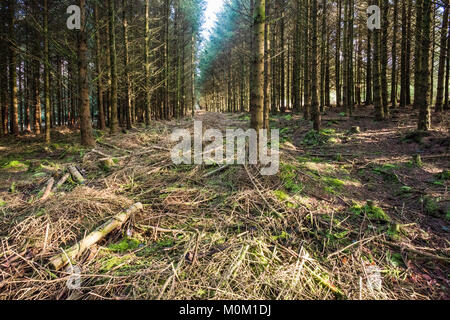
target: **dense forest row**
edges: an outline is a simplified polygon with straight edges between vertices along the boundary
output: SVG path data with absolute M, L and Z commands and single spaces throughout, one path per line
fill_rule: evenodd
M 81 11 L 81 30 L 68 30 L 71 12 L 67 10 L 73 2 L 56 0 L 8 0 L 1 3 L 0 41 L 1 59 L 0 65 L 1 101 L 1 134 L 32 132 L 39 134 L 45 131 L 45 139 L 49 143 L 51 127 L 67 125 L 81 128 L 82 142 L 86 145 L 94 145 L 91 122 L 102 131 L 109 127 L 111 132 L 117 132 L 120 127 L 129 128 L 137 121 L 148 123 L 155 119 L 167 119 L 186 115 L 195 103 L 196 53 L 198 49 L 203 0 L 182 0 L 140 1 L 120 0 L 100 1 L 82 0 L 77 2 Z
M 210 40 L 202 47 L 199 65 L 201 104 L 206 110 L 245 112 L 251 109 L 251 87 L 259 87 L 264 106 L 252 108 L 264 112 L 264 126 L 268 126 L 269 112 L 283 112 L 289 109 L 304 113 L 304 119 L 315 119 L 315 128 L 320 129 L 320 116 L 328 106 L 344 106 L 348 114 L 361 105 L 375 105 L 377 120 L 389 118 L 390 109 L 413 104 L 420 111 L 419 130 L 429 130 L 431 111 L 440 112 L 449 108 L 449 12 L 448 1 L 419 0 L 415 1 L 293 0 L 255 1 L 229 0 L 226 4 Z M 93 145 L 91 121 L 100 129 L 118 132 L 119 126 L 130 129 L 134 122 L 145 122 L 148 126 L 152 119 L 167 119 L 184 116 L 195 110 L 196 92 L 197 54 L 199 47 L 199 32 L 204 4 L 202 0 L 120 1 L 80 1 L 81 15 L 81 30 L 68 31 L 66 26 L 68 1 L 8 0 L 1 4 L 1 134 L 44 131 L 46 141 L 50 140 L 51 127 L 64 125 L 81 126 L 83 144 Z M 368 5 L 379 5 L 381 9 L 381 28 L 372 31 L 367 28 Z M 261 86 L 255 74 L 260 61 L 264 79 Z M 264 25 L 261 35 L 251 29 Z
M 316 128 L 320 128 L 320 115 L 329 107 L 342 105 L 350 116 L 356 106 L 375 105 L 377 120 L 389 119 L 392 109 L 411 105 L 420 110 L 419 130 L 429 130 L 431 112 L 441 112 L 449 109 L 449 21 L 449 8 L 447 0 L 432 1 L 428 0 L 380 0 L 359 1 L 351 0 L 296 0 L 252 1 L 230 0 L 222 13 L 211 38 L 201 56 L 200 64 L 201 76 L 202 103 L 209 110 L 233 112 L 250 110 L 252 88 L 263 97 L 264 126 L 268 126 L 269 113 L 284 112 L 289 109 L 303 113 L 305 119 L 314 119 Z M 381 29 L 369 30 L 367 21 L 372 12 L 366 12 L 370 5 L 377 5 L 381 10 Z M 254 80 L 255 64 L 261 63 L 264 55 L 264 85 Z M 265 26 L 261 34 L 250 29 L 259 23 Z

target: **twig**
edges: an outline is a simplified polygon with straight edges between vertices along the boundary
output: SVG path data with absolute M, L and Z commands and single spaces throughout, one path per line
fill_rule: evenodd
M 226 165 L 224 166 L 223 166 L 204 175 L 202 178 L 207 178 L 212 176 L 219 172 L 220 172 L 228 168 L 229 166 L 230 165 Z

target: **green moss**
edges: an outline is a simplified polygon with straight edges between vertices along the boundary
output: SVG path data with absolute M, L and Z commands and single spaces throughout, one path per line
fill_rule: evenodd
M 370 220 L 384 222 L 390 222 L 391 218 L 384 212 L 384 210 L 376 206 L 370 201 L 368 201 L 366 205 L 362 206 L 356 204 L 350 209 L 354 214 L 359 215 L 363 215 L 365 214 Z
M 112 256 L 108 256 L 104 258 L 102 262 L 101 271 L 106 272 L 110 271 L 116 267 L 121 265 L 125 263 L 130 258 L 126 256 L 123 256 L 119 257 L 114 255 Z
M 7 162 L 1 167 L 4 169 L 28 169 L 28 166 L 24 163 L 18 160 L 14 160 Z
M 383 180 L 387 182 L 393 182 L 397 183 L 401 181 L 400 180 L 393 170 L 397 168 L 397 166 L 392 164 L 386 164 L 382 166 L 378 166 L 373 169 L 373 172 L 382 176 L 383 176 Z
M 439 207 L 438 202 L 435 198 L 429 196 L 425 196 L 422 200 L 423 201 L 424 211 L 426 214 L 433 215 L 437 215 L 439 211 Z
M 412 188 L 408 186 L 402 186 L 396 193 L 397 196 L 407 196 L 409 195 L 414 191 L 413 188 Z
M 272 239 L 275 241 L 282 240 L 287 240 L 289 238 L 289 234 L 284 231 L 279 235 L 273 236 L 272 235 Z
M 0 197 L 0 207 L 6 206 L 7 203 L 2 199 Z
M 304 139 L 303 143 L 310 146 L 314 146 L 323 145 L 329 142 L 333 142 L 334 143 L 338 141 L 335 139 L 336 131 L 333 129 L 324 129 L 319 132 L 312 130 L 307 133 Z
M 287 207 L 292 208 L 296 208 L 297 206 L 291 197 L 283 191 L 279 190 L 275 190 L 277 191 L 273 191 L 274 194 L 277 199 L 281 202 L 285 203 Z
M 330 177 L 322 177 L 322 181 L 326 184 L 327 184 L 327 187 L 325 187 L 325 191 L 329 192 L 327 193 L 335 194 L 340 191 L 342 190 L 342 188 L 345 184 L 345 182 L 336 178 Z
M 304 188 L 302 184 L 297 182 L 296 179 L 297 175 L 296 170 L 298 169 L 294 166 L 290 164 L 282 164 L 280 170 L 280 177 L 283 183 L 285 188 L 290 192 L 297 193 L 301 192 Z
M 392 254 L 389 250 L 386 255 L 386 258 L 389 263 L 394 267 L 405 267 L 404 261 L 402 255 L 399 253 L 394 253 Z
M 112 244 L 108 246 L 109 249 L 114 252 L 123 253 L 135 250 L 138 248 L 141 243 L 141 242 L 135 239 L 126 238 L 121 241 L 121 242 L 116 244 Z

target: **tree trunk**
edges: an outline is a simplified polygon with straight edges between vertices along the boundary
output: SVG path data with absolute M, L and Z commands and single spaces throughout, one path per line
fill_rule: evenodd
M 342 0 L 337 0 L 337 20 L 336 39 L 336 43 L 335 66 L 335 74 L 336 80 L 335 78 L 336 86 L 336 103 L 337 107 L 341 107 L 341 99 L 342 95 L 341 90 L 341 72 L 340 74 L 341 68 L 341 35 L 342 13 Z
M 131 104 L 131 82 L 129 68 L 129 55 L 128 32 L 127 9 L 127 0 L 123 0 L 122 4 L 123 6 L 123 21 L 124 43 L 124 59 L 126 87 L 125 91 L 125 111 L 126 125 L 127 129 L 132 129 Z
M 392 53 L 392 65 L 391 88 L 391 102 L 392 108 L 396 108 L 397 106 L 397 39 L 398 25 L 397 21 L 398 11 L 398 0 L 394 0 L 393 27 Z
M 376 119 L 380 121 L 384 119 L 384 110 L 381 89 L 381 83 L 380 60 L 380 30 L 374 29 L 373 32 L 374 41 L 373 58 L 373 74 L 374 96 L 374 104 L 376 116 Z M 373 5 L 378 5 L 378 1 L 377 0 L 373 1 Z
M 48 17 L 48 0 L 44 0 L 44 90 L 45 112 L 45 141 L 48 145 L 51 140 L 51 115 L 50 92 L 50 70 L 49 47 L 49 40 Z
M 116 45 L 115 24 L 115 5 L 114 0 L 108 0 L 109 8 L 109 43 L 110 49 L 111 71 L 111 117 L 110 130 L 111 134 L 117 133 L 119 129 L 118 116 L 118 94 L 117 65 Z
M 442 0 L 445 6 L 441 31 L 440 49 L 440 53 L 438 75 L 438 82 L 435 108 L 436 112 L 443 112 L 444 86 L 444 81 L 447 52 L 448 31 L 449 13 L 449 0 Z
M 388 59 L 388 48 L 389 18 L 388 20 L 389 14 L 389 0 L 382 0 L 382 28 L 381 51 L 381 89 L 383 108 L 384 118 L 388 118 L 390 113 L 388 102 L 388 83 L 387 79 Z
M 264 41 L 265 19 L 265 0 L 255 0 L 253 20 L 253 38 L 254 48 L 252 62 L 252 71 L 251 73 L 253 77 L 251 85 L 251 103 L 250 101 L 251 109 L 251 127 L 259 134 L 259 130 L 263 128 L 264 122 L 263 108 L 264 102 Z
M 314 125 L 314 130 L 319 131 L 321 130 L 321 116 L 318 96 L 317 79 L 317 53 L 318 49 L 317 12 L 318 12 L 317 5 L 318 0 L 312 0 L 312 13 L 311 17 L 312 23 L 312 37 L 311 60 L 311 90 L 312 98 L 311 107 Z
M 87 52 L 88 50 L 86 28 L 86 0 L 80 0 L 81 16 L 81 29 L 79 33 L 79 88 L 80 90 L 79 94 L 80 114 L 81 144 L 85 146 L 91 147 L 95 146 L 95 140 L 93 134 L 91 117 L 90 113 L 89 92 L 89 86 L 87 72 Z
M 96 30 L 95 34 L 96 48 L 96 57 L 95 55 L 96 63 L 97 87 L 97 95 L 98 113 L 99 111 L 98 120 L 98 128 L 101 130 L 106 130 L 105 110 L 104 105 L 103 97 L 104 93 L 102 77 L 101 64 L 101 49 L 100 30 L 99 9 L 98 4 L 99 3 L 95 2 L 94 9 L 94 14 Z
M 15 0 L 9 0 L 8 4 L 9 14 L 9 36 L 10 40 L 9 47 L 9 70 L 10 92 L 10 127 L 11 133 L 15 135 L 19 135 L 18 112 L 18 98 L 17 75 L 17 56 L 16 49 L 13 47 L 16 45 L 15 40 Z
M 423 18 L 420 24 L 416 25 L 416 27 L 421 29 L 420 33 L 421 37 L 419 38 L 420 42 L 420 49 L 417 53 L 416 59 L 420 59 L 417 82 L 417 92 L 415 92 L 415 96 L 416 106 L 420 109 L 418 128 L 419 131 L 427 131 L 431 129 L 431 113 L 429 101 L 430 93 L 430 84 L 429 80 L 430 74 L 429 58 L 431 42 L 430 38 L 431 28 L 431 13 L 432 9 L 431 0 L 423 0 L 423 5 L 421 15 Z

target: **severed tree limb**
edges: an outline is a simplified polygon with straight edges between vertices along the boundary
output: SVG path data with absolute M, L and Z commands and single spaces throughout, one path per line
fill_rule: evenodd
M 47 185 L 45 189 L 44 193 L 40 200 L 43 201 L 45 201 L 50 195 L 55 181 L 54 178 L 50 178 L 47 183 Z
M 112 158 L 112 157 L 102 152 L 95 149 L 91 149 L 93 150 L 91 152 L 101 156 L 101 157 L 108 158 Z
M 54 188 L 53 187 L 52 193 L 55 193 L 67 180 L 70 176 L 70 173 L 66 173 L 58 182 Z
M 66 251 L 54 257 L 50 260 L 50 264 L 52 265 L 55 270 L 59 270 L 69 263 L 69 259 L 73 259 L 78 257 L 87 249 L 91 246 L 95 244 L 103 239 L 110 233 L 114 230 L 123 226 L 124 223 L 129 219 L 131 215 L 138 211 L 143 209 L 143 205 L 140 203 L 136 203 L 125 211 L 117 215 L 108 221 L 91 233 L 78 243 Z
M 85 180 L 76 167 L 72 165 L 73 166 L 69 166 L 69 170 L 72 176 L 78 183 L 83 184 L 84 184 Z
M 202 178 L 207 178 L 212 176 L 228 168 L 229 166 L 230 165 L 226 165 L 219 167 L 219 168 L 212 171 L 204 175 Z
M 116 146 L 108 143 L 102 142 L 97 141 L 97 143 L 106 147 L 108 147 L 116 150 L 125 152 L 130 154 L 134 153 L 133 152 Z

